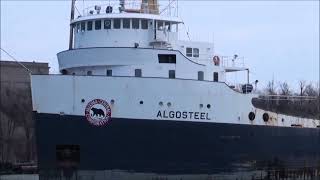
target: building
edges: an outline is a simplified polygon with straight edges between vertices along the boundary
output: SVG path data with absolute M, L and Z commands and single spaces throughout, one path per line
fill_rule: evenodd
M 35 151 L 34 125 L 32 117 L 32 109 L 30 81 L 30 76 L 28 71 L 18 63 L 14 61 L 2 61 L 1 59 L 0 64 L 0 136 L 0 164 L 6 162 L 12 163 L 30 161 L 36 160 Z M 34 74 L 49 74 L 49 68 L 48 63 L 28 62 L 20 62 Z

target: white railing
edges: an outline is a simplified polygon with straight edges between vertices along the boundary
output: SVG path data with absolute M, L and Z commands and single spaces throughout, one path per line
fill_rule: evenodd
M 245 67 L 244 61 L 244 57 L 227 56 L 226 56 L 220 56 L 221 65 L 224 67 L 237 67 L 241 68 Z
M 177 8 L 173 2 L 176 2 L 176 0 L 173 0 L 169 2 L 170 3 L 166 5 L 152 4 L 144 4 L 140 2 L 138 2 L 134 0 L 128 1 L 130 0 L 126 0 L 124 4 L 124 8 L 123 12 L 130 12 L 148 14 L 158 14 L 171 17 L 176 17 L 178 16 L 178 12 Z M 107 14 L 106 10 L 108 6 L 112 7 L 112 12 L 109 12 L 113 14 L 121 13 L 119 1 L 110 1 L 109 3 L 105 4 L 99 4 L 87 7 L 82 10 L 78 10 L 77 12 L 77 16 L 87 16 L 101 14 Z M 148 7 L 152 7 L 154 9 L 149 9 Z
M 261 95 L 260 94 L 259 99 L 263 100 L 278 101 L 315 101 L 319 100 L 319 97 L 313 96 L 305 96 L 289 95 Z

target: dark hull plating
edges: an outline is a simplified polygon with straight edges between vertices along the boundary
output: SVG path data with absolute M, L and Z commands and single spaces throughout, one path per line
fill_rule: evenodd
M 75 167 L 79 170 L 120 170 L 134 172 L 165 174 L 214 174 L 247 170 L 268 169 L 280 169 L 317 168 L 320 163 L 320 129 L 302 128 L 292 128 L 216 123 L 186 122 L 158 120 L 124 119 L 115 118 L 107 125 L 103 127 L 96 127 L 92 125 L 82 116 L 64 116 L 49 114 L 36 114 L 36 128 L 39 170 L 42 171 L 60 168 L 56 153 L 57 145 L 79 145 L 80 159 Z

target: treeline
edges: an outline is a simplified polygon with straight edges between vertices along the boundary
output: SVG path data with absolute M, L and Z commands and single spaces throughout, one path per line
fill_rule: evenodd
M 320 119 L 320 97 L 319 82 L 315 83 L 311 82 L 307 83 L 308 82 L 302 80 L 298 82 L 298 89 L 291 88 L 287 82 L 280 82 L 276 83 L 273 79 L 272 81 L 268 82 L 267 86 L 260 92 L 261 96 L 258 98 L 253 100 L 253 103 L 256 107 L 270 111 L 283 114 L 301 117 L 305 118 Z

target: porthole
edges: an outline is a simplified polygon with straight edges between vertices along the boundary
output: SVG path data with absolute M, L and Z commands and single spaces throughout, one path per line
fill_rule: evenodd
M 210 109 L 211 107 L 211 105 L 209 104 L 207 104 L 207 108 Z
M 248 115 L 249 120 L 253 121 L 255 118 L 255 113 L 254 112 L 250 112 Z
M 167 106 L 170 107 L 171 105 L 170 101 L 169 103 L 168 101 Z
M 198 105 L 201 107 L 199 108 L 203 108 L 203 104 Z
M 111 102 L 112 105 L 113 103 L 114 105 L 115 101 L 113 98 L 110 102 Z
M 143 101 L 141 101 L 138 103 L 143 104 Z
M 266 123 L 269 119 L 269 117 L 268 113 L 264 113 L 263 115 L 263 119 Z
M 81 102 L 84 103 L 85 101 L 85 99 L 82 99 Z
M 159 102 L 159 105 L 162 106 L 163 104 L 163 102 Z

